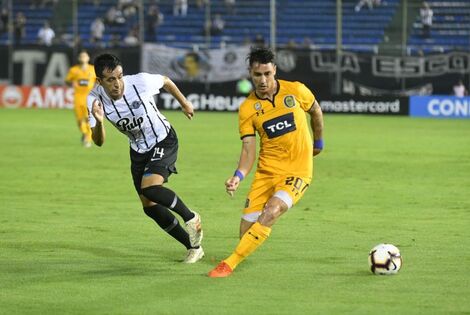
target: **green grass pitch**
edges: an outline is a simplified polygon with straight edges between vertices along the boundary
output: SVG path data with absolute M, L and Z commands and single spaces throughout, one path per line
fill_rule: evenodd
M 108 138 L 103 147 L 86 149 L 81 146 L 72 111 L 64 110 L 4 110 L 0 111 L 0 314 L 367 314 L 470 314 L 470 123 L 463 120 L 412 119 L 407 117 L 325 116 L 325 150 L 315 161 L 315 180 L 303 199 L 276 224 L 268 241 L 241 265 L 229 279 L 210 279 L 205 274 L 237 245 L 240 213 L 252 176 L 247 177 L 234 199 L 225 194 L 223 182 L 236 168 L 241 143 L 238 137 L 237 116 L 233 113 L 197 113 L 193 121 L 189 121 L 179 112 L 163 112 L 175 126 L 180 139 L 179 174 L 170 178 L 169 184 L 188 204 L 202 214 L 205 232 L 204 247 L 207 255 L 202 262 L 194 265 L 182 265 L 185 249 L 160 230 L 142 211 L 130 179 L 127 140 L 107 123 Z M 380 242 L 389 242 L 401 248 L 404 264 L 397 276 L 374 276 L 368 271 L 367 257 L 369 249 Z

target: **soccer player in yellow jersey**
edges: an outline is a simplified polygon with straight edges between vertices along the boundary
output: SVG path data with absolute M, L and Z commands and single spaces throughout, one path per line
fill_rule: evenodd
M 78 64 L 73 66 L 70 68 L 65 80 L 66 84 L 74 88 L 74 109 L 79 129 L 82 134 L 82 144 L 86 147 L 91 147 L 91 129 L 88 121 L 87 100 L 87 96 L 94 86 L 96 79 L 95 73 L 93 65 L 89 64 L 90 57 L 86 51 L 81 51 L 78 56 Z
M 323 116 L 322 111 L 312 92 L 302 83 L 275 79 L 276 67 L 274 60 L 274 53 L 267 48 L 253 48 L 247 58 L 250 75 L 255 89 L 239 107 L 239 130 L 242 141 L 242 147 L 238 167 L 234 174 L 225 182 L 226 190 L 231 196 L 236 191 L 241 181 L 250 171 L 256 159 L 256 132 L 260 138 L 260 148 L 257 168 L 240 224 L 240 241 L 232 254 L 221 262 L 209 273 L 209 277 L 228 277 L 241 261 L 253 252 L 269 237 L 272 227 L 279 217 L 295 204 L 302 197 L 312 180 L 313 168 L 313 156 L 319 154 L 323 148 Z M 311 136 L 305 112 L 309 114 L 314 140 Z

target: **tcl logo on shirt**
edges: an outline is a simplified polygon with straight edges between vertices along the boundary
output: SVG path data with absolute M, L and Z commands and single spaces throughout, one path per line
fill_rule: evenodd
M 289 113 L 284 115 L 283 115 L 267 121 L 263 123 L 263 127 L 269 139 L 281 136 L 285 134 L 296 130 L 296 127 L 294 119 L 294 113 Z

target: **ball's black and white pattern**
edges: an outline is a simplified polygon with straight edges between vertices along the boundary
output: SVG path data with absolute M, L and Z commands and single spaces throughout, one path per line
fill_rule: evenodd
M 380 244 L 371 249 L 369 256 L 369 266 L 372 273 L 379 275 L 390 275 L 395 274 L 401 269 L 402 263 L 402 258 L 399 249 L 395 246 L 391 244 Z

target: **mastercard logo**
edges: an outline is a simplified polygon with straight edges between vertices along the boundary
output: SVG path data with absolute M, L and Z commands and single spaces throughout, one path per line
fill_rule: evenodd
M 23 95 L 21 89 L 15 86 L 8 86 L 4 89 L 1 100 L 4 107 L 11 108 L 15 108 L 19 107 L 22 103 L 23 99 Z

